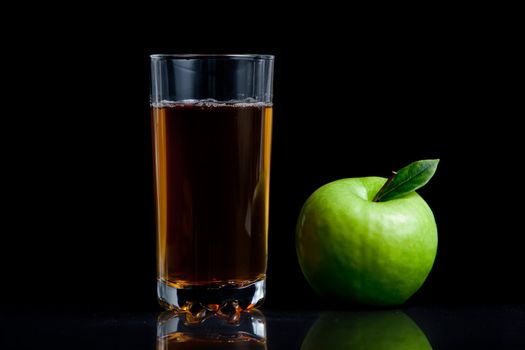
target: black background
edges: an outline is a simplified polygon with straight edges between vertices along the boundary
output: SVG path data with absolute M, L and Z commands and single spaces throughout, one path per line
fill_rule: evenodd
M 371 175 L 384 176 L 416 159 L 441 158 L 436 177 L 420 192 L 433 209 L 439 228 L 439 251 L 433 270 L 422 289 L 408 302 L 414 305 L 455 304 L 523 304 L 522 215 L 522 174 L 518 169 L 522 159 L 522 129 L 516 126 L 524 114 L 514 107 L 524 98 L 518 93 L 512 23 L 494 23 L 489 19 L 477 20 L 473 14 L 431 18 L 424 14 L 409 22 L 399 18 L 384 22 L 368 12 L 367 19 L 357 22 L 358 13 L 347 17 L 312 10 L 273 16 L 270 9 L 244 16 L 204 16 L 196 9 L 170 10 L 152 6 L 146 9 L 70 9 L 70 16 L 54 15 L 32 23 L 28 34 L 21 34 L 15 25 L 7 42 L 3 68 L 9 92 L 5 97 L 2 125 L 5 182 L 1 253 L 2 291 L 7 295 L 0 300 L 2 309 L 109 310 L 156 311 L 155 246 L 149 105 L 149 53 L 267 53 L 276 55 L 274 98 L 274 134 L 272 159 L 267 308 L 323 308 L 301 275 L 295 255 L 294 234 L 295 220 L 304 201 L 316 188 L 334 179 Z

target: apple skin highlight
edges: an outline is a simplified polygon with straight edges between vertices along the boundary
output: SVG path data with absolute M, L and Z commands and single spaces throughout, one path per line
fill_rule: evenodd
M 404 197 L 383 202 L 372 202 L 373 197 L 385 183 L 387 179 L 380 177 L 365 177 L 336 180 L 321 187 L 308 198 L 300 213 L 296 229 L 296 251 L 302 271 L 312 288 L 324 299 L 380 306 L 392 306 L 402 304 L 422 286 L 433 265 L 437 250 L 437 227 L 432 211 L 423 198 L 414 191 Z

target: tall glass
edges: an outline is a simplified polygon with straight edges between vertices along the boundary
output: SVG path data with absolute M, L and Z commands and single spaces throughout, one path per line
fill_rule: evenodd
M 265 279 L 267 260 L 267 246 L 272 108 L 273 56 L 267 55 L 151 55 L 152 78 L 151 99 L 154 152 L 156 201 L 158 280 L 158 299 L 165 308 L 193 312 L 231 310 L 248 310 L 261 304 L 265 295 Z

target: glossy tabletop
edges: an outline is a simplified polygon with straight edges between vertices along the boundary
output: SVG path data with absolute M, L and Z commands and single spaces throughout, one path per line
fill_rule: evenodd
M 234 319 L 211 317 L 201 321 L 165 313 L 80 313 L 0 312 L 0 349 L 213 349 L 323 349 L 472 349 L 525 349 L 525 306 L 458 306 L 436 307 L 410 307 L 397 310 L 375 311 L 294 311 L 262 310 Z

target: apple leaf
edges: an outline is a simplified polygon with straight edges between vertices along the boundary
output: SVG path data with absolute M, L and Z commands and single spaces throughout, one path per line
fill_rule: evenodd
M 414 162 L 394 173 L 387 181 L 374 197 L 373 202 L 382 202 L 394 199 L 399 198 L 424 186 L 433 177 L 440 159 L 433 159 L 431 160 L 422 160 Z

